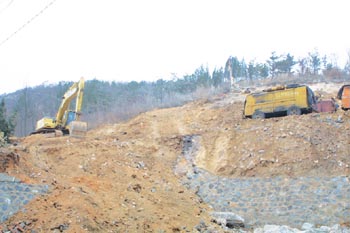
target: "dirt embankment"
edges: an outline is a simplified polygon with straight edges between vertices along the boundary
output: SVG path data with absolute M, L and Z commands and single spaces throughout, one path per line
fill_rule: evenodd
M 183 187 L 173 170 L 182 151 L 182 138 L 186 135 L 198 135 L 200 147 L 195 161 L 198 166 L 218 175 L 234 177 L 251 176 L 317 176 L 350 175 L 350 155 L 350 125 L 349 112 L 340 111 L 336 113 L 317 113 L 260 120 L 242 119 L 244 94 L 230 94 L 216 97 L 210 100 L 198 101 L 176 108 L 162 109 L 144 113 L 125 123 L 103 126 L 89 132 L 86 138 L 80 139 L 65 137 L 49 138 L 38 135 L 20 139 L 17 146 L 10 148 L 20 156 L 20 163 L 7 167 L 6 172 L 28 183 L 46 184 L 50 185 L 50 192 L 46 195 L 36 199 L 26 206 L 26 212 L 17 213 L 5 224 L 11 224 L 28 219 L 32 221 L 32 228 L 45 232 L 64 223 L 68 232 L 138 232 L 142 231 L 149 232 L 162 231 L 171 232 L 193 230 L 202 220 L 210 225 L 209 208 L 196 196 L 194 192 Z

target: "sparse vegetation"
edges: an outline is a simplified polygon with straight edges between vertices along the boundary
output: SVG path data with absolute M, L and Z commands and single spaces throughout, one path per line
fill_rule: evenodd
M 232 86 L 232 79 L 238 87 L 248 88 L 254 86 L 298 83 L 307 84 L 307 83 L 350 80 L 349 66 L 350 57 L 344 68 L 338 67 L 335 57 L 321 56 L 316 49 L 308 54 L 308 57 L 296 59 L 291 53 L 283 54 L 272 52 L 270 58 L 264 63 L 253 61 L 247 62 L 234 56 L 229 57 L 224 67 L 216 68 L 211 73 L 208 67 L 201 66 L 192 73 L 181 77 L 174 76 L 171 80 L 160 79 L 153 82 L 106 82 L 95 79 L 86 82 L 83 105 L 83 120 L 89 122 L 89 127 L 93 128 L 101 124 L 118 122 L 126 120 L 142 112 L 157 108 L 174 107 L 201 98 L 207 98 L 216 94 L 228 92 Z M 35 87 L 29 87 L 10 94 L 6 95 L 6 103 L 10 114 L 16 113 L 17 117 L 10 123 L 17 126 L 10 130 L 17 136 L 25 136 L 34 130 L 36 121 L 45 116 L 55 116 L 63 94 L 72 83 L 68 82 L 61 82 L 56 85 L 42 85 Z M 4 131 L 6 137 L 9 133 Z

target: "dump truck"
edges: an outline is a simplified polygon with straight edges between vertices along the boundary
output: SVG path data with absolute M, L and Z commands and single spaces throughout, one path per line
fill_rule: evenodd
M 337 100 L 338 98 L 341 102 L 341 108 L 345 110 L 349 110 L 350 108 L 350 84 L 346 84 L 348 85 L 343 85 L 339 90 L 337 96 Z
M 37 134 L 56 133 L 56 135 L 84 136 L 87 130 L 87 122 L 80 121 L 81 111 L 83 99 L 84 84 L 84 80 L 82 77 L 79 82 L 74 83 L 65 93 L 62 98 L 60 106 L 58 110 L 55 118 L 49 117 L 45 117 L 37 121 L 36 130 L 30 134 Z M 74 110 L 70 110 L 70 104 L 75 98 L 75 106 Z
M 312 112 L 315 108 L 316 104 L 316 98 L 313 92 L 307 85 L 294 84 L 273 87 L 262 91 L 257 93 L 252 93 L 247 95 L 245 100 L 244 107 L 244 117 L 256 119 L 261 118 L 265 118 L 270 116 L 293 115 L 298 115 Z

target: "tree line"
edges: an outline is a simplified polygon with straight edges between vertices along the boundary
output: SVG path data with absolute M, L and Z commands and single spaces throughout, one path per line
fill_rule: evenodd
M 232 79 L 236 83 L 247 80 L 251 85 L 256 80 L 267 79 L 278 80 L 283 76 L 304 78 L 302 82 L 311 77 L 328 77 L 332 79 L 337 79 L 341 78 L 349 80 L 350 65 L 348 61 L 345 67 L 339 68 L 336 61 L 326 56 L 321 56 L 317 51 L 309 52 L 308 57 L 297 59 L 291 54 L 278 54 L 274 51 L 266 62 L 260 63 L 253 61 L 245 62 L 245 60 L 230 56 L 224 66 L 210 71 L 208 67 L 200 66 L 191 74 L 180 77 L 174 76 L 171 80 L 161 79 L 151 82 L 142 81 L 120 82 L 108 82 L 95 79 L 86 81 L 82 109 L 83 115 L 81 119 L 88 122 L 89 128 L 93 128 L 101 124 L 118 122 L 126 120 L 138 114 L 152 109 L 177 106 L 203 97 L 207 98 L 220 93 L 227 93 L 232 87 Z M 0 110 L 0 131 L 4 132 L 7 137 L 13 134 L 17 136 L 25 136 L 35 130 L 36 121 L 44 117 L 51 117 L 55 116 L 64 94 L 73 83 L 69 82 L 59 82 L 58 84 L 42 85 L 34 87 L 28 87 L 10 94 L 0 96 L 1 101 Z
M 229 76 L 231 71 L 233 77 L 239 80 L 248 80 L 270 78 L 275 78 L 282 75 L 304 77 L 314 77 L 320 75 L 329 78 L 338 79 L 347 78 L 350 74 L 350 50 L 348 53 L 348 58 L 344 67 L 339 67 L 337 59 L 335 56 L 322 55 L 316 50 L 308 53 L 308 56 L 296 59 L 291 53 L 283 54 L 278 54 L 274 51 L 266 61 L 267 62 L 255 62 L 254 60 L 247 62 L 243 59 L 241 60 L 236 57 L 229 57 L 225 66 L 225 75 Z
M 224 85 L 217 86 L 217 88 L 212 88 L 215 84 L 216 71 L 210 74 L 208 69 L 201 66 L 194 74 L 179 78 L 175 77 L 170 80 L 159 79 L 159 80 L 152 82 L 143 81 L 139 82 L 134 81 L 128 82 L 109 82 L 97 80 L 97 79 L 85 81 L 84 95 L 82 109 L 82 120 L 88 122 L 89 128 L 93 128 L 101 124 L 118 122 L 126 120 L 138 114 L 152 109 L 159 108 L 178 106 L 190 101 L 213 94 L 222 92 Z M 55 117 L 64 94 L 74 82 L 60 82 L 57 84 L 45 85 L 41 85 L 34 87 L 28 87 L 10 94 L 4 95 L 0 97 L 6 103 L 7 117 L 3 117 L 9 122 L 11 114 L 16 116 L 11 118 L 13 126 L 9 132 L 1 128 L 0 131 L 7 132 L 6 135 L 13 134 L 17 136 L 24 136 L 28 135 L 35 130 L 36 121 L 44 117 Z M 73 100 L 71 107 L 75 105 Z

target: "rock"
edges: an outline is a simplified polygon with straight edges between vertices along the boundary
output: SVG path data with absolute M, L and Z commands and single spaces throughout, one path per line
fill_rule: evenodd
M 231 229 L 234 228 L 242 228 L 245 226 L 244 223 L 245 222 L 244 219 L 240 216 L 234 213 L 230 212 L 212 212 L 211 215 L 216 221 L 218 224 L 229 228 Z
M 255 228 L 253 232 L 256 233 L 264 233 L 264 232 L 263 228 L 256 228 L 256 230 Z
M 318 228 L 315 227 L 314 224 L 308 223 L 304 223 L 301 228 L 303 230 L 300 230 L 286 226 L 272 225 L 266 225 L 262 228 L 258 228 L 254 229 L 254 233 L 350 233 L 350 229 L 344 228 L 343 228 L 338 224 L 335 225 L 331 227 L 326 226 L 322 226 Z
M 207 226 L 203 220 L 201 220 L 199 224 L 195 226 L 195 228 L 198 232 L 202 232 L 206 230 L 207 228 Z
M 266 225 L 262 228 L 264 229 L 259 228 L 254 230 L 254 233 L 296 233 L 303 232 L 299 230 L 294 228 L 291 228 L 287 226 L 283 225 L 284 226 L 274 225 Z
M 143 161 L 141 161 L 136 164 L 136 168 L 139 168 L 144 169 L 145 167 L 145 165 Z
M 142 189 L 141 185 L 140 184 L 137 184 L 133 185 L 129 185 L 127 189 L 129 191 L 134 191 L 138 193 L 140 193 Z
M 342 116 L 338 116 L 338 119 L 337 117 L 336 123 L 344 123 L 343 118 L 342 120 Z
M 69 224 L 63 223 L 65 224 L 61 224 L 58 226 L 53 227 L 49 230 L 56 230 L 56 229 L 60 231 L 60 232 L 64 232 L 63 231 L 68 229 L 69 228 Z
M 236 228 L 244 228 L 244 222 L 243 222 L 239 220 L 227 219 L 226 222 L 226 227 L 231 228 L 229 229 Z
M 337 225 L 334 225 L 331 227 L 329 232 L 334 233 L 350 233 L 350 228 L 342 228 L 339 224 L 335 224 Z
M 251 91 L 249 88 L 245 88 L 247 89 L 243 90 L 243 94 L 247 94 L 252 92 Z
M 331 228 L 327 226 L 322 226 L 317 230 L 319 230 L 318 233 L 319 231 L 324 232 L 330 232 L 330 230 Z
M 313 228 L 315 226 L 313 224 L 309 223 L 308 224 L 307 222 L 303 224 L 301 228 L 303 230 L 309 230 Z

